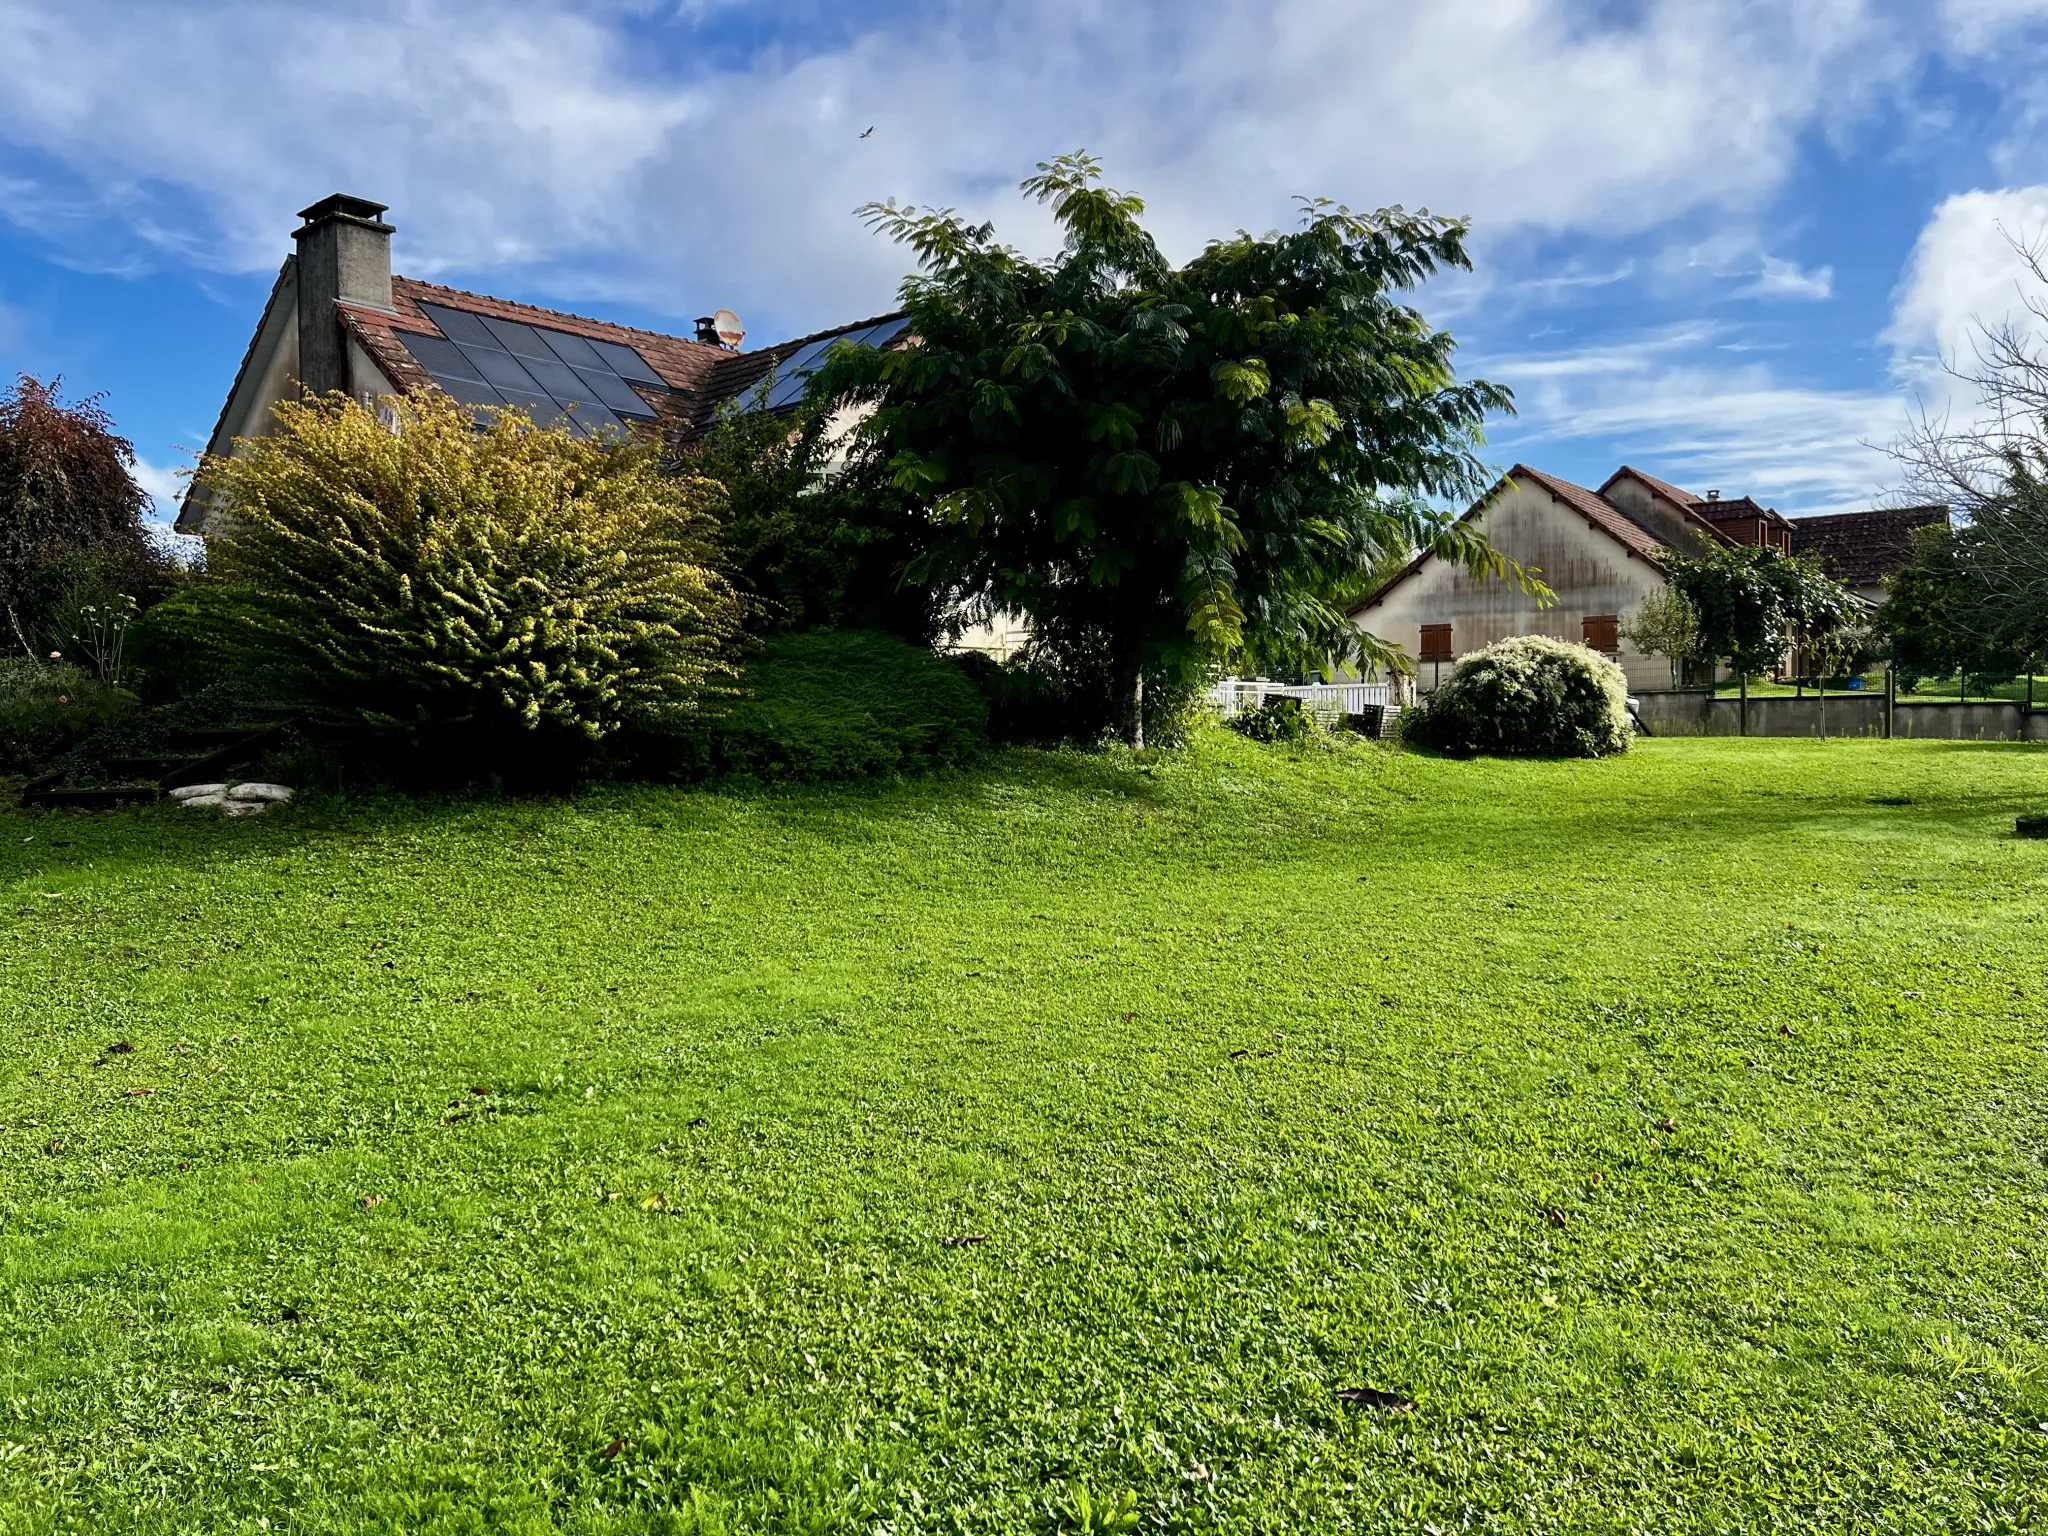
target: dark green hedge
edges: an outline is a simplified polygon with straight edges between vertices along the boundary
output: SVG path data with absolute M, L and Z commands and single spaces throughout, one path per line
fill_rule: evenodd
M 878 632 L 824 630 L 778 636 L 769 640 L 742 673 L 739 698 L 707 704 L 704 714 L 667 737 L 668 770 L 684 775 L 749 774 L 764 778 L 817 780 L 917 773 L 966 761 L 987 746 L 988 706 L 960 668 L 929 650 Z
M 134 705 L 134 698 L 104 686 L 75 667 L 37 662 L 24 658 L 0 658 L 0 773 L 36 774 L 60 754 L 127 713 Z

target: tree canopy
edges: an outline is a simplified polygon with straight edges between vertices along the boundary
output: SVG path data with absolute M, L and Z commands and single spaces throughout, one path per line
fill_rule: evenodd
M 98 397 L 65 403 L 58 386 L 23 375 L 0 398 L 0 601 L 13 642 L 40 654 L 51 641 L 47 631 L 74 597 L 90 606 L 123 597 L 153 597 L 166 582 L 166 560 L 142 524 L 151 502 L 133 476 L 133 445 L 119 436 Z M 70 626 L 58 622 L 57 644 L 65 644 Z
M 901 288 L 914 342 L 901 350 L 838 349 L 812 379 L 813 399 L 869 407 L 850 452 L 882 467 L 930 528 L 909 577 L 976 610 L 1010 609 L 1030 617 L 1037 649 L 1093 674 L 1128 729 L 1140 726 L 1144 679 L 1185 687 L 1208 663 L 1253 649 L 1313 664 L 1402 661 L 1393 647 L 1352 627 L 1344 603 L 1366 575 L 1425 547 L 1468 567 L 1538 584 L 1439 506 L 1472 499 L 1490 478 L 1479 456 L 1487 414 L 1512 408 L 1505 388 L 1455 377 L 1452 339 L 1398 299 L 1437 270 L 1468 267 L 1465 221 L 1394 208 L 1366 214 L 1308 199 L 1298 231 L 1215 241 L 1185 266 L 1173 266 L 1141 224 L 1142 200 L 1104 186 L 1095 160 L 1077 153 L 1043 163 L 1022 190 L 1050 208 L 1066 242 L 1053 260 L 1030 259 L 950 210 L 873 203 L 861 211 L 873 227 L 912 249 L 922 269 Z

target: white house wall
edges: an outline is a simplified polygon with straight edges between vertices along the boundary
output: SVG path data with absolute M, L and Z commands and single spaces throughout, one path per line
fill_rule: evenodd
M 274 428 L 273 407 L 283 399 L 295 397 L 298 368 L 298 336 L 296 284 L 287 283 L 278 295 L 275 311 L 264 318 L 259 334 L 256 356 L 252 357 L 250 377 L 239 392 L 222 438 L 213 445 L 214 452 L 231 452 L 233 440 L 263 436 Z
M 1433 557 L 1352 620 L 1362 629 L 1402 647 L 1410 657 L 1420 657 L 1423 624 L 1449 624 L 1454 659 L 1511 636 L 1536 634 L 1580 642 L 1584 617 L 1614 615 L 1626 623 L 1665 582 L 1656 569 L 1539 486 L 1527 483 L 1504 491 L 1480 517 L 1480 527 L 1497 549 L 1537 571 L 1558 596 L 1556 605 L 1545 608 L 1504 578 L 1473 579 L 1462 569 Z M 1672 671 L 1666 659 L 1637 653 L 1624 639 L 1618 659 L 1634 688 L 1668 688 Z M 1417 661 L 1417 686 L 1426 693 L 1451 666 Z
M 358 341 L 351 337 L 348 343 L 347 355 L 348 373 L 352 395 L 363 404 L 374 407 L 379 399 L 394 399 L 401 393 L 389 380 L 378 365 Z

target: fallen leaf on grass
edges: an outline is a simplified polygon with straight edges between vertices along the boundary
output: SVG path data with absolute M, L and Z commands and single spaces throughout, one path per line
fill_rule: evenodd
M 364 1209 L 371 1209 L 385 1202 L 386 1197 L 378 1194 L 366 1194 L 360 1197 L 359 1204 Z
M 473 1097 L 485 1097 L 489 1096 L 490 1091 L 486 1088 L 473 1086 L 470 1091 Z
M 1778 1032 L 1781 1036 L 1790 1037 L 1797 1037 L 1798 1032 L 1796 1028 L 1788 1024 L 1780 1024 Z
M 616 1458 L 624 1448 L 623 1438 L 614 1438 L 599 1454 L 601 1460 L 611 1460 Z
M 133 1097 L 149 1096 L 157 1091 L 152 1087 L 138 1087 L 127 1090 L 124 1096 Z
M 988 1234 L 964 1234 L 948 1236 L 942 1239 L 942 1245 L 958 1247 L 984 1243 L 990 1240 Z
M 1135 1011 L 1124 1011 L 1120 1017 L 1122 1022 L 1129 1022 L 1135 1019 L 1137 1015 Z
M 1334 1396 L 1349 1406 L 1378 1408 L 1393 1413 L 1408 1413 L 1414 1411 L 1416 1405 L 1414 1401 L 1394 1392 L 1370 1387 L 1348 1387 L 1335 1390 Z
M 1540 1302 L 1544 1309 L 1555 1309 L 1558 1305 L 1558 1298 L 1554 1292 L 1547 1290 L 1541 1293 Z
M 1546 1209 L 1545 1213 L 1549 1224 L 1555 1228 L 1564 1228 L 1567 1224 L 1567 1220 L 1563 1212 L 1555 1207 Z
M 107 1047 L 105 1052 L 110 1055 L 126 1054 L 131 1053 L 136 1049 L 133 1043 L 127 1040 L 121 1040 Z
M 1656 1122 L 1656 1129 L 1667 1134 L 1674 1134 L 1678 1128 L 1674 1120 L 1667 1116 Z
M 641 1210 L 652 1211 L 663 1208 L 666 1204 L 665 1198 L 661 1193 L 656 1193 L 641 1202 Z
M 1251 1054 L 1249 1050 L 1240 1048 L 1229 1053 L 1229 1059 L 1234 1060 L 1242 1059 L 1247 1057 Z
M 46 1146 L 47 1155 L 54 1156 L 61 1155 L 65 1144 L 61 1139 L 53 1139 Z

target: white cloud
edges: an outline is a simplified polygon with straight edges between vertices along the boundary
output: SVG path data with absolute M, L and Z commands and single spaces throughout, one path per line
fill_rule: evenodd
M 1748 494 L 1802 513 L 1844 510 L 1876 504 L 1898 484 L 1899 469 L 1882 451 L 1908 427 L 1914 401 L 1934 413 L 1969 413 L 1975 401 L 1945 373 L 1945 363 L 1970 365 L 1973 341 L 1987 325 L 2020 324 L 2048 343 L 2048 322 L 2027 307 L 2048 297 L 2014 245 L 2048 242 L 2048 185 L 1967 192 L 1942 201 L 1923 228 L 1895 293 L 1890 324 L 1881 339 L 1891 350 L 1892 388 L 1828 390 L 1785 380 L 1769 362 L 1725 362 L 1740 334 L 1703 324 L 1675 326 L 1572 352 L 1488 360 L 1480 370 L 1516 388 L 1522 416 L 1500 439 L 1612 443 L 1620 455 L 1680 484 Z M 1830 275 L 1767 259 L 1755 290 L 1773 284 L 1789 297 L 1825 297 Z
M 847 217 L 853 204 L 888 193 L 999 214 L 1007 231 L 1044 232 L 1017 212 L 1013 183 L 1035 157 L 1084 144 L 1109 156 L 1114 179 L 1150 194 L 1158 228 L 1181 251 L 1237 223 L 1260 229 L 1291 218 L 1288 194 L 1319 191 L 1359 204 L 1399 201 L 1478 215 L 1484 226 L 1636 232 L 1691 210 L 1752 208 L 1783 184 L 1801 132 L 1857 106 L 1898 65 L 1863 0 L 1762 8 L 1736 0 L 1649 0 L 1628 25 L 1592 25 L 1566 0 L 1195 0 L 1172 12 L 1061 0 L 984 5 L 939 0 L 810 54 L 782 44 L 731 67 L 687 62 L 699 6 L 670 21 L 626 0 L 373 0 L 352 5 L 205 0 L 169 7 L 77 0 L 66 6 L 0 1 L 0 172 L 21 186 L 10 215 L 104 264 L 152 251 L 201 265 L 254 270 L 279 259 L 295 209 L 338 187 L 391 201 L 404 268 L 421 274 L 520 266 L 551 291 L 628 297 L 684 315 L 729 302 L 754 319 L 801 324 L 871 305 L 889 292 L 903 262 Z
M 1892 321 L 1883 338 L 1891 347 L 1893 373 L 1937 412 L 1950 407 L 1969 408 L 1968 398 L 1959 398 L 1945 368 L 1972 364 L 1974 342 L 1984 329 L 2011 323 L 2048 337 L 2048 326 L 2028 309 L 2028 299 L 2048 300 L 2016 247 L 2048 241 L 2048 185 L 1972 191 L 1947 198 L 1934 211 L 1919 237 L 1895 295 Z
M 1898 476 L 1878 446 L 1891 440 L 1904 423 L 1901 397 L 1893 391 L 1822 390 L 1785 381 L 1767 364 L 1728 365 L 1701 359 L 1724 338 L 1716 329 L 1690 325 L 1647 333 L 1571 353 L 1490 359 L 1483 371 L 1515 388 L 1522 415 L 1512 428 L 1495 436 L 1503 449 L 1526 437 L 1543 443 L 1594 442 L 1611 446 L 1617 463 L 1623 460 L 1697 491 L 1720 487 L 1726 495 L 1748 494 L 1793 516 L 1863 508 L 1878 503 Z
M 1817 301 L 1830 299 L 1833 292 L 1834 268 L 1828 265 L 1809 272 L 1794 261 L 1765 256 L 1760 274 L 1746 286 L 1738 290 L 1738 296 Z
M 2048 22 L 2048 0 L 1943 0 L 1939 8 L 1943 34 L 1948 40 L 1949 51 L 1958 54 L 1979 54 L 2004 41 L 2013 31 Z

